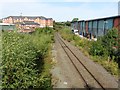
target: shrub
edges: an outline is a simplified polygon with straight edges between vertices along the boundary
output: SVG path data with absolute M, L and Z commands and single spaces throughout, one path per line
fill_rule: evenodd
M 25 40 L 23 35 L 21 35 L 13 33 L 7 33 L 3 34 L 3 47 L 2 56 L 3 54 L 2 58 L 3 62 L 2 63 L 2 71 L 3 69 L 2 78 L 2 82 L 3 82 L 2 84 L 3 88 L 16 88 L 20 87 L 22 88 L 26 88 L 30 86 L 35 86 L 33 85 L 32 85 L 35 81 L 33 80 L 36 80 L 37 70 L 35 70 L 35 65 L 36 67 L 35 60 L 37 57 L 38 59 L 37 55 L 38 57 L 36 50 L 37 49 L 33 47 L 35 46 L 32 46 L 30 41 L 29 40 Z
M 103 44 L 102 46 L 100 41 L 96 41 L 98 42 L 93 42 L 91 47 L 90 48 L 90 55 L 96 56 L 94 55 L 102 56 L 106 53 L 107 55 L 105 48 L 104 50 Z
M 102 44 L 107 51 L 108 51 L 108 54 L 112 59 L 115 55 L 116 57 L 116 55 L 118 51 L 118 30 L 113 28 L 114 29 L 109 30 L 109 32 L 104 36 L 103 36 L 101 40 Z
M 44 76 L 44 74 L 41 78 L 41 74 L 44 69 L 44 60 L 43 60 L 47 53 L 51 42 L 51 34 L 49 35 L 47 34 L 46 36 L 45 32 L 40 33 L 36 32 L 30 35 L 26 34 L 19 34 L 15 32 L 5 32 L 3 33 L 2 44 L 3 47 L 2 52 L 2 64 L 0 67 L 1 71 L 2 69 L 1 75 L 2 73 L 2 88 L 37 88 L 50 88 L 50 76 Z M 39 32 L 41 32 L 40 30 Z
M 103 56 L 104 55 L 110 56 L 111 58 L 116 55 L 117 51 L 117 48 L 116 47 L 118 46 L 118 42 L 117 37 L 118 39 L 118 33 L 116 32 L 119 32 L 115 29 L 111 29 L 113 30 L 109 30 L 107 34 L 102 37 L 99 37 L 97 41 L 92 43 L 92 46 L 90 48 L 90 54 L 93 55 Z

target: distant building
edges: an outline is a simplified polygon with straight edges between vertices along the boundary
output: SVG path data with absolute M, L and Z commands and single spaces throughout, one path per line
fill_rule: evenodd
M 8 16 L 10 17 L 3 18 L 2 21 L 4 23 L 15 24 L 17 27 L 21 28 L 24 26 L 28 26 L 33 28 L 34 26 L 34 28 L 37 27 L 42 27 L 40 28 L 47 27 L 53 27 L 53 19 L 51 18 L 46 18 L 42 16 Z M 20 27 L 21 25 L 22 27 Z M 23 24 L 24 23 L 26 24 Z
M 40 24 L 36 23 L 33 21 L 24 21 L 20 24 L 21 26 L 21 28 L 26 29 L 32 29 L 36 28 L 40 26 Z

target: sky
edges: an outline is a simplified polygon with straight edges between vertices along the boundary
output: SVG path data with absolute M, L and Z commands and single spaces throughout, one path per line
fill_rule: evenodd
M 48 18 L 52 18 L 56 21 L 70 21 L 74 18 L 79 18 L 79 20 L 86 20 L 98 18 L 114 16 L 118 15 L 118 1 L 120 0 L 45 0 L 17 0 L 4 0 L 0 1 L 0 18 L 4 18 L 8 16 L 21 16 L 19 15 L 26 16 L 44 16 Z

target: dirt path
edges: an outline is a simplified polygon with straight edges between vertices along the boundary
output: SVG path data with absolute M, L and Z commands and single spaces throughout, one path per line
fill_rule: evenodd
M 53 52 L 52 50 L 53 56 L 53 60 L 56 64 L 55 65 L 51 71 L 52 75 L 52 80 L 53 88 L 85 88 L 85 86 L 82 80 L 82 79 L 71 62 L 63 49 L 60 44 L 55 34 L 55 42 L 53 46 Z M 80 57 L 81 62 L 83 62 L 89 69 L 96 78 L 101 82 L 102 82 L 102 86 L 103 84 L 105 88 L 118 88 L 118 85 L 115 79 L 100 65 L 96 64 L 91 60 L 88 58 L 80 51 L 74 46 L 69 43 L 65 41 L 65 42 L 78 57 L 79 59 Z M 91 86 L 94 86 L 94 88 L 97 88 L 97 85 L 95 85 L 94 80 L 91 79 L 87 73 L 84 73 L 84 69 L 78 64 L 77 66 L 83 74 L 87 81 L 90 82 Z M 74 62 L 75 62 L 77 63 L 78 62 L 74 60 Z

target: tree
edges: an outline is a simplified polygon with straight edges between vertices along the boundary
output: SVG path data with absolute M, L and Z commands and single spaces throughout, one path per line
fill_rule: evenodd
M 76 18 L 73 18 L 72 22 L 73 21 L 78 21 L 80 19 Z
M 71 25 L 70 21 L 66 21 L 68 22 L 65 22 L 66 26 L 71 26 Z

